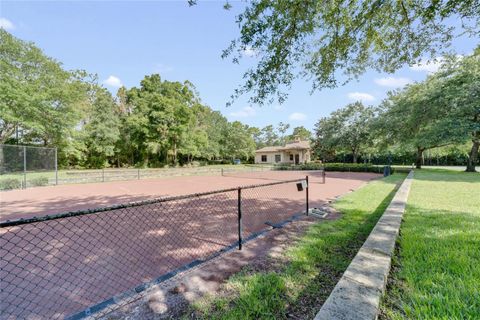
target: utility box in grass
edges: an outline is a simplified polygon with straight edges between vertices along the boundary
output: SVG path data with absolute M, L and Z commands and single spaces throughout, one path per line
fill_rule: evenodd
M 240 165 L 241 164 L 241 160 L 239 159 L 234 159 L 233 162 L 235 165 Z
M 386 177 L 390 175 L 391 175 L 391 167 L 389 166 L 384 166 L 383 174 L 385 178 Z

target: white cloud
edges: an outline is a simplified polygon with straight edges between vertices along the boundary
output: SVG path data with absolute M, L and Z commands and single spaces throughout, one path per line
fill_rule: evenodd
M 421 61 L 417 64 L 410 66 L 410 69 L 414 71 L 420 71 L 429 73 L 433 73 L 438 71 L 438 70 L 442 65 L 444 61 L 445 60 L 441 57 L 433 60 L 425 60 Z
M 296 121 L 302 121 L 306 119 L 308 117 L 303 113 L 296 112 L 289 115 L 289 120 Z
M 249 106 L 247 106 L 242 109 L 235 112 L 231 112 L 230 115 L 233 117 L 243 118 L 255 116 L 256 114 L 256 110 L 253 108 Z
M 243 51 L 243 53 L 242 51 L 243 56 L 250 57 L 254 57 L 257 53 L 251 46 L 247 46 Z
M 386 77 L 382 78 L 378 78 L 374 79 L 375 83 L 381 86 L 388 87 L 396 88 L 398 87 L 402 87 L 410 83 L 412 83 L 412 80 L 408 78 L 402 77 Z
M 0 28 L 2 29 L 9 30 L 13 30 L 15 27 L 13 23 L 9 20 L 5 18 L 0 18 Z
M 370 102 L 375 100 L 375 97 L 372 95 L 367 93 L 357 92 L 352 92 L 347 95 L 349 99 L 356 101 Z
M 123 85 L 121 81 L 118 77 L 111 75 L 107 78 L 107 79 L 103 81 L 103 83 L 109 86 L 114 87 L 121 87 Z

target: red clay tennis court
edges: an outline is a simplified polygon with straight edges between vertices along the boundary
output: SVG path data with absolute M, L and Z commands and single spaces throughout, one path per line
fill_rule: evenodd
M 65 212 L 103 207 L 136 201 L 145 201 L 139 204 L 123 206 L 55 219 L 3 226 L 0 230 L 1 278 L 1 319 L 29 318 L 34 319 L 52 319 L 69 317 L 133 288 L 142 291 L 142 284 L 153 281 L 192 262 L 197 262 L 237 243 L 239 232 L 239 197 L 241 201 L 241 222 L 243 239 L 247 239 L 275 225 L 305 211 L 305 190 L 298 191 L 297 184 L 309 175 L 309 207 L 315 207 L 356 188 L 379 175 L 368 173 L 327 173 L 326 183 L 323 184 L 323 173 L 319 171 L 267 171 L 252 173 L 234 173 L 221 176 L 182 177 L 163 179 L 58 186 L 5 192 L 1 193 L 2 221 L 43 216 Z M 238 191 L 239 186 L 258 185 Z M 180 196 L 195 193 L 203 194 L 187 197 Z M 151 199 L 172 197 L 167 201 Z M 221 192 L 212 192 L 220 189 L 228 189 Z

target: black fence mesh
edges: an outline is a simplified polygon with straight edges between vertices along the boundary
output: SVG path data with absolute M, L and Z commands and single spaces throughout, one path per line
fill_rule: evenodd
M 121 293 L 153 280 L 193 261 L 206 258 L 228 247 L 237 245 L 239 237 L 239 206 L 242 213 L 243 240 L 248 237 L 305 210 L 306 189 L 298 190 L 299 179 L 259 185 L 199 194 L 169 198 L 94 210 L 62 214 L 48 217 L 2 222 L 0 226 L 0 239 L 1 319 L 23 319 L 27 318 L 56 319 L 70 316 Z

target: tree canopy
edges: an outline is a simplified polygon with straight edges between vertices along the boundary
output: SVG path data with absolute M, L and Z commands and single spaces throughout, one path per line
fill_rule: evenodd
M 231 57 L 237 64 L 246 49 L 255 52 L 258 61 L 254 67 L 247 70 L 244 75 L 245 81 L 232 95 L 232 100 L 245 93 L 251 93 L 250 102 L 261 104 L 276 100 L 283 102 L 287 96 L 286 90 L 291 86 L 295 78 L 302 77 L 313 82 L 312 90 L 335 87 L 355 79 L 369 69 L 391 73 L 397 70 L 406 64 L 413 65 L 426 58 L 434 58 L 447 53 L 452 40 L 459 34 L 474 36 L 478 35 L 480 23 L 480 4 L 477 0 L 401 1 L 388 1 L 376 0 L 358 1 L 282 0 L 278 1 L 262 0 L 249 1 L 246 8 L 237 18 L 240 34 L 223 53 L 222 57 Z M 453 26 L 452 20 L 461 21 Z
M 23 135 L 28 136 L 30 140 L 40 141 L 44 145 L 59 143 L 62 138 L 71 134 L 70 130 L 75 125 L 83 110 L 85 104 L 87 87 L 81 80 L 86 74 L 82 72 L 70 72 L 63 70 L 61 64 L 53 59 L 48 57 L 38 48 L 34 44 L 17 39 L 1 28 L 0 30 L 0 143 L 4 143 L 10 137 L 20 128 Z
M 418 169 L 422 167 L 425 151 L 450 146 L 463 146 L 470 141 L 471 147 L 468 153 L 467 170 L 473 172 L 478 161 L 478 151 L 480 144 L 480 51 L 478 47 L 472 55 L 463 57 L 447 56 L 439 72 L 428 76 L 426 80 L 408 85 L 401 89 L 389 93 L 387 98 L 377 107 L 365 107 L 359 102 L 348 105 L 319 120 L 315 128 L 315 150 L 318 156 L 325 160 L 335 158 L 335 154 L 348 152 L 355 163 L 359 157 L 372 152 L 416 152 L 415 162 Z
M 325 117 L 319 120 L 315 126 L 315 130 L 317 153 L 323 159 L 328 158 L 337 151 L 343 151 L 347 150 L 352 153 L 353 162 L 357 162 L 357 158 L 363 147 L 365 147 L 371 142 L 370 128 L 374 113 L 371 107 L 366 107 L 360 102 L 356 102 L 350 104 L 331 113 L 330 117 Z

